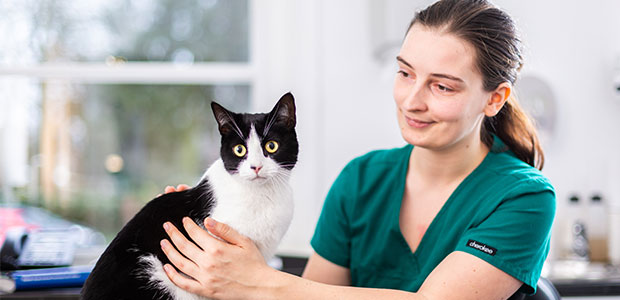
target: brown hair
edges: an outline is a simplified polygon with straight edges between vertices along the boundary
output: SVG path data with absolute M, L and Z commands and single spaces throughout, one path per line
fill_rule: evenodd
M 454 34 L 471 44 L 476 51 L 476 66 L 483 76 L 483 88 L 488 91 L 493 91 L 503 82 L 515 83 L 518 73 L 522 66 L 521 44 L 513 21 L 509 15 L 485 0 L 441 0 L 417 13 L 409 26 L 408 32 L 415 23 L 426 27 L 439 29 L 443 32 Z M 490 149 L 493 144 L 493 134 L 498 136 L 519 159 L 536 168 L 542 169 L 544 162 L 544 155 L 538 139 L 536 130 L 531 120 L 523 110 L 513 93 L 496 116 L 492 117 L 485 117 L 481 130 L 481 139 Z

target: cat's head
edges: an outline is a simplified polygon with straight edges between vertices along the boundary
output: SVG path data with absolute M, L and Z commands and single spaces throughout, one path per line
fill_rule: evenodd
M 260 183 L 280 179 L 288 175 L 297 162 L 298 152 L 298 143 L 295 128 L 296 122 L 294 97 L 290 92 L 281 97 L 272 110 L 268 113 L 249 114 L 245 113 L 233 113 L 213 101 L 211 105 L 221 136 L 221 144 L 220 155 L 226 169 L 230 174 L 241 179 Z

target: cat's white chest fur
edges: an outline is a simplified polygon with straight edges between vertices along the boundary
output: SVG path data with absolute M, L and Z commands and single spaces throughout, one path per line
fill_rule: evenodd
M 227 172 L 221 159 L 216 161 L 204 174 L 208 180 L 216 201 L 212 211 L 211 217 L 220 222 L 227 224 L 243 235 L 248 237 L 254 241 L 266 260 L 272 257 L 279 242 L 289 227 L 293 214 L 293 204 L 292 191 L 285 178 L 263 182 L 249 183 L 240 181 Z M 141 262 L 145 267 L 145 271 L 152 285 L 166 292 L 177 300 L 194 300 L 207 299 L 185 291 L 173 284 L 164 272 L 162 263 L 153 255 L 141 256 Z M 199 224 L 203 224 L 204 220 L 194 220 Z
M 275 252 L 277 246 L 290 224 L 293 214 L 293 204 L 292 191 L 286 180 L 266 180 L 266 182 L 244 183 L 230 175 L 225 169 L 222 161 L 218 160 L 204 173 L 212 188 L 216 201 L 211 217 L 220 222 L 227 224 L 243 235 L 248 237 L 254 241 L 265 258 L 269 259 Z

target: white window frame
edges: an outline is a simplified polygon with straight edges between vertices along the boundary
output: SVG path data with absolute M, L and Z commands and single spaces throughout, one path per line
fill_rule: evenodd
M 182 64 L 154 62 L 131 62 L 110 64 L 93 62 L 79 63 L 75 62 L 67 63 L 43 63 L 31 66 L 0 67 L 0 76 L 6 75 L 11 76 L 22 76 L 43 80 L 65 80 L 74 83 L 115 84 L 224 84 L 253 83 L 254 74 L 254 67 L 251 62 L 245 63 L 231 63 L 209 62 L 189 64 Z

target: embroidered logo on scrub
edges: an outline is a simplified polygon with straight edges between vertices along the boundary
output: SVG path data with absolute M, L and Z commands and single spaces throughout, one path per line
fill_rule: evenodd
M 469 247 L 476 249 L 492 256 L 496 255 L 497 249 L 489 246 L 483 243 L 478 242 L 473 240 L 468 240 L 467 245 Z

